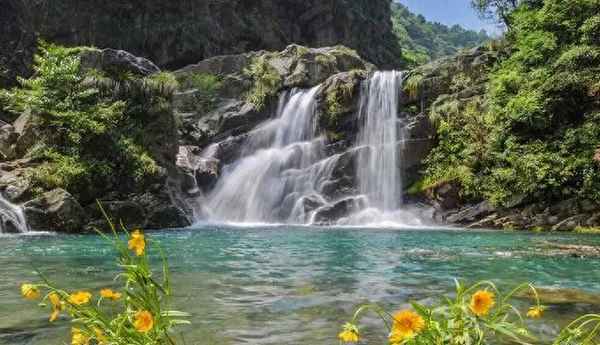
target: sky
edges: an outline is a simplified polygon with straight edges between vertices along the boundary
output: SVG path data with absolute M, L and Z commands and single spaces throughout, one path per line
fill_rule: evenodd
M 421 14 L 430 21 L 438 22 L 449 25 L 459 24 L 466 28 L 476 30 L 485 29 L 488 33 L 495 34 L 499 33 L 500 31 L 495 24 L 487 21 L 481 20 L 470 6 L 470 0 L 395 0 L 405 5 L 414 13 Z

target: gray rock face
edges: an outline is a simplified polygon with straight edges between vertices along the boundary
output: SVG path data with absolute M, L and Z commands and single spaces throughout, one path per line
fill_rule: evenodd
M 45 193 L 39 197 L 28 202 L 23 205 L 26 218 L 31 228 L 37 230 L 59 230 L 63 232 L 74 233 L 82 231 L 86 221 L 86 214 L 84 210 L 74 197 L 63 189 L 56 189 Z
M 355 49 L 368 60 L 385 68 L 396 67 L 400 60 L 401 50 L 392 31 L 390 1 L 386 0 L 258 0 L 254 1 L 240 0 L 218 1 L 202 0 L 142 1 L 128 0 L 112 3 L 87 0 L 37 1 L 8 0 L 10 6 L 2 11 L 2 23 L 7 23 L 0 35 L 2 39 L 4 31 L 8 42 L 19 38 L 21 32 L 38 32 L 45 40 L 70 45 L 82 45 L 123 49 L 156 62 L 160 67 L 177 68 L 217 55 L 232 54 L 261 49 L 280 50 L 292 42 L 315 47 L 343 44 Z M 15 50 L 8 49 L 6 57 L 11 57 Z M 31 43 L 36 44 L 34 36 Z
M 0 88 L 11 87 L 15 85 L 17 76 L 29 77 L 36 41 L 36 37 L 32 19 L 30 16 L 31 12 L 27 11 L 27 2 L 20 0 L 2 0 L 2 11 L 0 11 Z M 4 114 L 0 105 L 0 120 L 9 121 L 13 119 L 10 115 Z

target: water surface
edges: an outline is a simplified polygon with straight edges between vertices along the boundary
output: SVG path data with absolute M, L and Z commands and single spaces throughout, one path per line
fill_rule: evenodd
M 593 293 L 600 292 L 600 260 L 546 255 L 541 249 L 543 240 L 570 243 L 600 244 L 600 237 L 563 234 L 544 235 L 527 233 L 416 229 L 316 228 L 312 227 L 270 226 L 244 227 L 204 225 L 191 229 L 152 232 L 148 236 L 159 241 L 167 253 L 172 270 L 176 308 L 193 313 L 193 326 L 182 329 L 187 344 L 337 344 L 335 337 L 340 324 L 350 317 L 355 307 L 362 302 L 379 302 L 391 310 L 403 307 L 410 300 L 427 301 L 430 297 L 452 291 L 454 278 L 472 281 L 491 278 L 502 287 L 510 287 L 528 281 L 546 287 L 579 289 Z M 20 298 L 18 289 L 21 281 L 34 281 L 36 268 L 63 286 L 96 290 L 110 285 L 117 270 L 113 249 L 99 237 L 92 235 L 0 236 L 0 344 L 52 345 L 65 343 L 69 325 L 64 320 L 48 325 L 47 312 Z M 536 322 L 533 327 L 548 335 L 577 314 L 594 310 L 593 306 L 581 304 L 551 306 L 545 323 Z M 366 319 L 367 333 L 377 332 L 379 326 L 373 319 Z M 378 334 L 371 334 L 372 344 L 377 343 Z

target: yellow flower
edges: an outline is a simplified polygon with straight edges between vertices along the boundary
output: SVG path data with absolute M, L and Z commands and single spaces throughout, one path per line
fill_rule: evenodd
M 118 292 L 116 292 L 110 289 L 106 288 L 107 289 L 103 289 L 100 291 L 101 297 L 115 301 L 121 298 L 122 294 Z
M 479 290 L 472 296 L 470 304 L 470 308 L 473 313 L 478 316 L 484 316 L 488 314 L 490 309 L 495 305 L 495 294 L 486 290 Z
M 154 322 L 152 314 L 148 311 L 142 310 L 144 311 L 138 311 L 135 315 L 134 327 L 138 332 L 145 333 L 151 330 L 153 327 Z
M 98 344 L 101 345 L 108 344 L 108 340 L 102 330 L 96 327 L 93 328 L 95 335 L 95 339 L 96 339 Z
M 543 306 L 533 306 L 535 307 L 531 307 L 527 313 L 527 317 L 535 319 L 540 318 L 543 316 L 544 308 Z
M 136 230 L 131 234 L 130 239 L 128 242 L 128 248 L 136 253 L 137 257 L 143 255 L 145 248 L 145 241 L 143 233 L 139 230 Z
M 58 317 L 64 306 L 58 294 L 54 292 L 53 292 L 48 295 L 48 298 L 52 306 L 52 312 L 49 319 L 49 323 L 55 321 Z
M 393 321 L 392 330 L 389 336 L 390 343 L 394 344 L 399 343 L 406 339 L 410 338 L 421 332 L 425 327 L 425 322 L 422 317 L 418 314 L 412 311 L 408 310 L 404 310 L 396 313 Z
M 40 295 L 39 289 L 34 285 L 30 284 L 22 284 L 21 287 L 21 293 L 24 298 L 28 300 L 34 300 L 39 299 Z
M 354 325 L 350 323 L 346 323 L 343 327 L 343 331 L 338 334 L 338 338 L 343 342 L 349 343 L 350 342 L 358 342 L 359 340 L 359 333 L 358 328 Z
M 90 338 L 81 331 L 80 329 L 73 327 L 71 331 L 72 335 L 71 345 L 88 345 L 89 343 Z
M 90 300 L 92 295 L 88 292 L 83 291 L 79 291 L 75 293 L 70 295 L 68 301 L 72 304 L 76 305 L 80 305 L 87 304 Z

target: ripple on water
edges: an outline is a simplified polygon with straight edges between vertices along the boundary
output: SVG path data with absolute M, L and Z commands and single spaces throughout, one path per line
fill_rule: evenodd
M 509 287 L 528 280 L 545 287 L 581 289 L 591 293 L 600 292 L 600 273 L 597 269 L 600 260 L 544 255 L 540 241 L 551 241 L 565 243 L 600 243 L 596 237 L 565 235 L 540 235 L 512 232 L 480 232 L 453 230 L 400 229 L 323 228 L 278 226 L 252 227 L 207 225 L 192 229 L 153 232 L 149 235 L 159 240 L 169 257 L 175 289 L 174 306 L 192 313 L 194 325 L 185 329 L 186 343 L 225 344 L 331 344 L 341 323 L 348 319 L 357 305 L 368 301 L 381 303 L 390 309 L 404 307 L 411 299 L 429 303 L 434 296 L 451 291 L 454 278 L 470 280 L 493 279 L 501 286 Z M 65 286 L 98 290 L 110 281 L 116 272 L 113 250 L 98 237 L 89 235 L 71 236 L 38 234 L 25 236 L 3 236 L 0 242 L 0 304 L 0 344 L 47 344 L 50 338 L 61 344 L 66 338 L 68 325 L 63 321 L 48 327 L 46 314 L 19 297 L 18 286 L 23 280 L 35 280 L 35 267 Z M 561 324 L 576 314 L 590 310 L 585 304 L 567 303 L 551 307 L 546 319 Z M 375 342 L 381 334 L 376 332 L 377 320 L 367 317 L 365 330 Z M 545 333 L 555 332 L 558 326 L 548 323 L 537 327 Z

